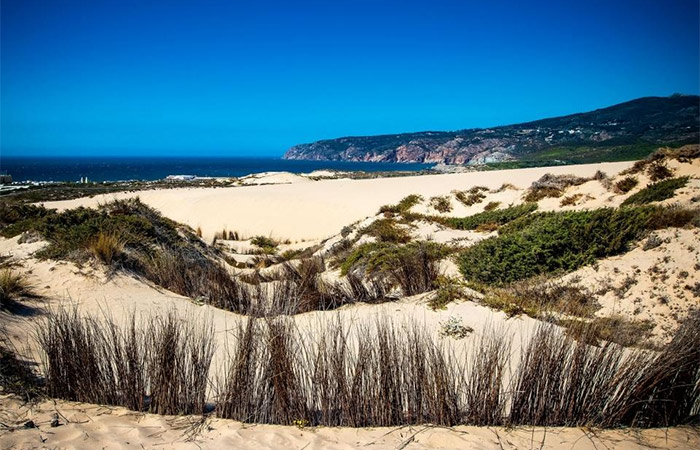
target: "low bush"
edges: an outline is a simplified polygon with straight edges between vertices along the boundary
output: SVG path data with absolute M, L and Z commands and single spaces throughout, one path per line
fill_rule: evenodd
M 251 240 L 251 244 L 260 248 L 266 253 L 274 253 L 278 246 L 278 242 L 270 237 L 260 236 L 254 236 Z
M 462 281 L 454 277 L 438 276 L 435 281 L 435 286 L 437 289 L 434 296 L 428 301 L 428 306 L 434 310 L 445 309 L 448 304 L 462 298 L 464 295 L 464 285 Z
M 379 208 L 379 213 L 393 213 L 400 214 L 408 211 L 423 200 L 422 196 L 416 194 L 412 194 L 407 196 L 400 200 L 398 204 L 394 205 L 385 205 Z
M 32 225 L 50 244 L 36 254 L 42 258 L 59 259 L 82 262 L 92 256 L 117 269 L 130 271 L 179 294 L 205 301 L 215 306 L 239 312 L 245 312 L 250 303 L 237 282 L 222 265 L 220 252 L 201 241 L 192 230 L 163 217 L 156 211 L 143 204 L 137 198 L 110 202 L 96 209 L 78 208 L 58 213 L 36 213 L 39 218 Z
M 676 190 L 686 186 L 689 178 L 687 177 L 681 177 L 668 179 L 655 183 L 649 185 L 645 188 L 627 198 L 622 204 L 623 206 L 630 205 L 641 205 L 665 200 L 671 198 L 675 195 Z
M 468 280 L 490 283 L 506 283 L 542 274 L 571 271 L 601 258 L 621 253 L 631 241 L 640 237 L 645 230 L 674 226 L 680 226 L 697 220 L 697 212 L 676 208 L 639 207 L 630 208 L 538 213 L 515 220 L 501 228 L 498 236 L 484 240 L 463 251 L 459 259 L 460 270 Z
M 404 245 L 399 245 L 384 243 L 369 243 L 358 246 L 341 265 L 341 274 L 347 274 L 353 271 L 358 271 L 380 279 L 385 279 L 401 288 L 405 295 L 413 295 L 431 290 L 439 274 L 438 262 L 449 254 L 449 250 L 446 246 L 432 242 L 422 241 L 417 241 Z
M 491 211 L 497 209 L 501 202 L 495 201 L 491 201 L 493 202 L 490 202 L 484 206 L 484 211 Z
M 466 191 L 457 191 L 454 193 L 457 200 L 461 203 L 466 206 L 471 206 L 475 204 L 481 203 L 487 196 L 483 193 L 489 189 L 482 186 L 475 186 Z
M 574 283 L 552 279 L 546 276 L 536 276 L 534 277 L 509 283 L 502 286 L 485 286 L 481 289 L 484 294 L 482 303 L 493 308 L 506 312 L 510 317 L 523 314 L 540 319 L 548 319 L 551 312 L 562 313 L 570 316 L 585 317 L 592 317 L 595 311 L 600 307 L 587 289 L 581 287 Z
M 438 262 L 449 254 L 449 249 L 443 245 L 432 242 L 418 241 L 401 246 L 382 247 L 369 254 L 366 259 L 368 273 L 374 276 L 385 277 L 400 287 L 404 295 L 409 296 L 432 290 L 439 274 Z
M 567 196 L 563 198 L 560 202 L 560 206 L 564 207 L 565 206 L 572 206 L 576 204 L 579 199 L 584 195 L 581 194 L 576 194 L 568 196 Z
M 405 243 L 411 240 L 411 236 L 407 229 L 400 226 L 393 218 L 382 218 L 376 220 L 358 232 L 359 235 L 365 234 L 371 236 L 376 237 L 379 242 L 394 243 Z
M 614 316 L 612 317 L 597 317 L 587 321 L 573 320 L 562 320 L 558 322 L 562 325 L 566 327 L 566 333 L 572 336 L 574 339 L 581 340 L 591 345 L 598 346 L 604 341 L 618 344 L 625 347 L 640 347 L 653 348 L 650 339 L 655 326 L 651 321 L 635 321 L 629 320 L 621 316 Z
M 551 197 L 560 197 L 568 186 L 576 186 L 585 183 L 588 179 L 579 177 L 572 175 L 554 175 L 549 173 L 544 175 L 538 180 L 533 183 L 526 193 L 524 199 L 527 202 L 536 202 L 544 198 Z
M 445 196 L 436 196 L 430 198 L 430 202 L 429 204 L 432 208 L 441 213 L 446 213 L 452 211 L 453 208 L 449 197 Z
M 526 203 L 520 205 L 512 206 L 504 209 L 487 211 L 462 218 L 457 218 L 451 217 L 447 218 L 435 219 L 440 223 L 451 228 L 463 230 L 472 230 L 476 229 L 481 225 L 494 223 L 500 225 L 505 224 L 530 213 L 537 209 L 537 203 Z
M 638 179 L 633 176 L 628 176 L 621 179 L 614 184 L 614 189 L 616 193 L 624 194 L 630 191 L 638 185 Z
M 655 161 L 647 167 L 647 174 L 652 182 L 660 181 L 661 180 L 672 177 L 673 173 L 663 161 Z

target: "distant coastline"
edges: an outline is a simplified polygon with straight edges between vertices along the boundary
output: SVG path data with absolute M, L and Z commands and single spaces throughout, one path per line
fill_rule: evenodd
M 270 172 L 308 173 L 319 170 L 331 170 L 345 172 L 379 172 L 420 171 L 430 168 L 433 164 L 411 163 L 325 161 L 305 161 L 285 160 L 280 158 L 226 157 L 179 157 L 175 158 L 161 157 L 1 157 L 0 161 L 0 172 L 6 172 L 12 175 L 14 182 L 78 182 L 86 177 L 90 182 L 121 181 L 152 181 L 165 179 L 170 175 L 187 174 L 202 178 L 240 177 L 257 173 Z

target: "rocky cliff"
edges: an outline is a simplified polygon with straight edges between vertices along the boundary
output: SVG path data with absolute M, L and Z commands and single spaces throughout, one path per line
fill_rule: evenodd
M 445 132 L 432 131 L 387 135 L 338 138 L 297 145 L 289 149 L 284 155 L 285 159 L 367 161 L 442 163 L 455 164 L 472 164 L 507 161 L 541 161 L 588 162 L 631 159 L 643 157 L 660 145 L 695 143 L 700 141 L 700 96 L 675 96 L 668 97 L 645 97 L 594 111 L 512 125 L 481 129 L 469 129 Z

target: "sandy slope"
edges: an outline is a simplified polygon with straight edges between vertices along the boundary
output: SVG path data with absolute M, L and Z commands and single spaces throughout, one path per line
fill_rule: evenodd
M 343 226 L 376 213 L 381 205 L 396 202 L 408 194 L 417 193 L 427 197 L 447 194 L 456 189 L 463 190 L 479 184 L 495 190 L 507 181 L 523 189 L 546 173 L 573 174 L 584 177 L 591 176 L 599 169 L 613 175 L 630 166 L 631 161 L 601 164 L 536 168 L 499 171 L 357 180 L 346 179 L 311 181 L 304 177 L 275 175 L 268 182 L 281 181 L 288 184 L 278 184 L 224 188 L 188 188 L 115 194 L 65 201 L 45 203 L 47 207 L 63 210 L 81 206 L 94 206 L 112 199 L 138 196 L 146 203 L 162 212 L 165 216 L 195 228 L 201 227 L 205 238 L 212 239 L 215 233 L 225 228 L 239 232 L 242 237 L 257 235 L 270 235 L 277 238 L 296 240 L 325 238 L 338 232 Z M 304 182 L 292 182 L 299 177 Z
M 102 318 L 106 316 L 120 323 L 133 311 L 140 318 L 154 317 L 173 310 L 184 320 L 210 322 L 213 329 L 216 347 L 212 370 L 215 379 L 223 375 L 227 361 L 229 333 L 244 319 L 241 315 L 206 305 L 198 304 L 187 298 L 126 275 L 107 276 L 100 267 L 87 266 L 79 267 L 70 262 L 39 261 L 26 254 L 24 247 L 36 244 L 19 244 L 13 260 L 23 265 L 21 271 L 26 274 L 36 293 L 42 297 L 41 301 L 28 303 L 36 311 L 23 317 L 0 310 L 0 320 L 13 343 L 25 357 L 38 362 L 40 357 L 33 335 L 34 327 L 42 322 L 42 309 L 77 306 L 81 314 Z M 493 310 L 470 301 L 454 302 L 443 310 L 434 311 L 425 305 L 428 293 L 376 305 L 363 304 L 347 305 L 334 311 L 317 311 L 293 316 L 296 325 L 302 333 L 313 335 L 321 327 L 338 318 L 353 332 L 359 329 L 353 325 L 373 323 L 377 318 L 388 318 L 397 325 L 414 322 L 423 327 L 437 340 L 442 323 L 452 316 L 461 319 L 463 325 L 475 329 L 468 337 L 458 341 L 449 339 L 459 353 L 470 350 L 483 333 L 494 328 L 512 335 L 513 362 L 518 360 L 522 340 L 528 338 L 538 322 L 528 317 L 510 319 L 502 312 Z M 14 239 L 0 242 L 0 252 L 7 248 Z
M 190 449 L 218 449 L 225 448 L 248 449 L 350 449 L 357 448 L 380 449 L 454 449 L 458 448 L 507 450 L 514 449 L 614 449 L 628 450 L 644 448 L 688 449 L 700 447 L 700 432 L 687 428 L 636 430 L 594 430 L 579 428 L 528 428 L 506 429 L 499 427 L 452 427 L 412 426 L 388 428 L 332 428 L 324 427 L 300 429 L 292 426 L 254 425 L 220 419 L 209 419 L 193 416 L 176 417 L 134 413 L 124 409 L 61 401 L 46 401 L 34 406 L 21 404 L 16 397 L 0 396 L 0 446 L 4 449 L 16 448 L 135 449 L 163 448 Z M 52 428 L 50 424 L 54 414 L 58 414 L 60 426 Z M 27 420 L 32 420 L 37 428 L 23 428 Z

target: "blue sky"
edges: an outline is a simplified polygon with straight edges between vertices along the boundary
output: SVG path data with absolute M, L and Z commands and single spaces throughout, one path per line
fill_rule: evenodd
M 312 2 L 162 1 L 1 0 L 1 151 L 4 156 L 45 155 L 281 155 L 290 145 L 332 137 L 430 130 L 448 130 L 505 124 L 589 110 L 643 96 L 700 92 L 699 15 L 697 0 L 516 2 L 496 1 L 365 2 L 361 0 Z

